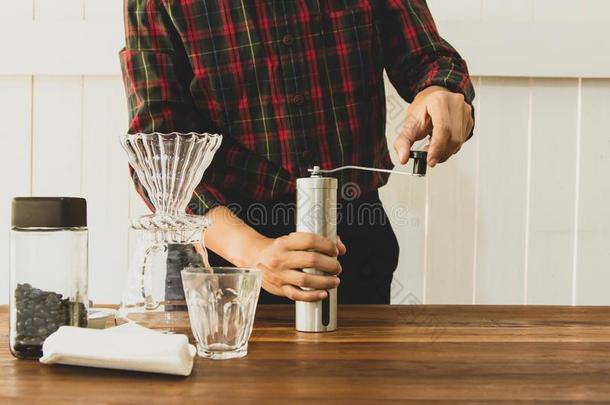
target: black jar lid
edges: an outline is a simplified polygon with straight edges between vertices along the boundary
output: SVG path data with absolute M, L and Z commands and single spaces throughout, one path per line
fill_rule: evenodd
M 12 227 L 23 228 L 64 228 L 87 227 L 87 213 L 86 200 L 83 198 L 67 197 L 15 197 L 12 202 Z

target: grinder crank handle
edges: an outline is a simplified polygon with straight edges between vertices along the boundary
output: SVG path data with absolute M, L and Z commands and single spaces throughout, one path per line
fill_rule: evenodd
M 413 159 L 413 171 L 412 173 L 395 170 L 383 169 L 352 165 L 347 165 L 332 169 L 322 169 L 318 166 L 316 166 L 312 169 L 308 169 L 312 176 L 318 176 L 322 174 L 330 174 L 345 170 L 357 170 L 377 172 L 422 177 L 426 175 L 427 171 L 427 151 L 410 151 L 410 158 Z

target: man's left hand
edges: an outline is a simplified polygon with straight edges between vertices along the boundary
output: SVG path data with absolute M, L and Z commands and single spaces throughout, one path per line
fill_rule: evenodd
M 432 167 L 447 160 L 454 154 L 458 152 L 472 131 L 474 124 L 472 116 L 472 107 L 465 100 L 463 94 L 453 93 L 444 87 L 432 86 L 419 93 L 409 107 L 407 111 L 407 117 L 402 132 L 395 140 L 394 147 L 398 154 L 401 164 L 406 164 L 413 144 L 431 134 L 431 139 L 428 151 L 428 164 Z

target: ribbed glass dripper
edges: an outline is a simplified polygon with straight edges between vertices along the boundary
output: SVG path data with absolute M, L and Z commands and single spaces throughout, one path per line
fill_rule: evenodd
M 212 160 L 222 141 L 222 135 L 203 133 L 205 134 L 191 133 L 183 134 L 174 132 L 167 134 L 158 133 L 142 134 L 128 134 L 121 137 L 121 144 L 127 153 L 129 162 L 134 169 L 140 181 L 146 190 L 155 210 L 155 217 L 169 217 L 183 216 L 195 189 Z

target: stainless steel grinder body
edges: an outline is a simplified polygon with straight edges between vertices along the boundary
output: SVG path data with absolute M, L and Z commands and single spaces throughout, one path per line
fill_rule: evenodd
M 337 194 L 338 182 L 336 178 L 322 177 L 314 174 L 310 177 L 297 179 L 297 194 L 296 227 L 297 232 L 313 233 L 335 241 L 337 236 Z M 328 290 L 328 297 L 322 301 L 316 302 L 296 302 L 296 330 L 304 332 L 329 332 L 337 329 L 337 288 Z M 307 273 L 319 275 L 327 274 L 311 268 L 302 270 Z

